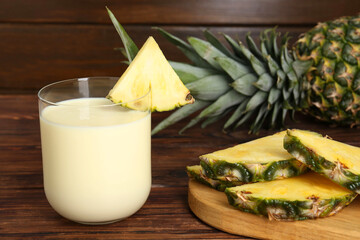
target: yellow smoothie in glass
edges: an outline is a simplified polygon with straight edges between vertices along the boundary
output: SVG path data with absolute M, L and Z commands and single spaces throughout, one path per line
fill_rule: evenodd
M 151 186 L 151 113 L 137 111 L 114 105 L 111 101 L 105 98 L 79 98 L 61 102 L 54 106 L 47 106 L 41 111 L 40 118 L 41 135 L 44 175 L 44 185 L 46 196 L 50 204 L 59 214 L 71 220 L 88 224 L 115 221 L 128 217 L 140 209 L 148 197 Z

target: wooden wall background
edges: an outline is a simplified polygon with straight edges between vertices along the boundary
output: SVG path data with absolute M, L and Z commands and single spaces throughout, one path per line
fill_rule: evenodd
M 123 58 L 120 53 L 112 49 L 121 46 L 121 42 L 108 17 L 105 6 L 110 8 L 139 46 L 151 35 L 155 37 L 168 59 L 175 60 L 185 60 L 182 54 L 153 30 L 150 26 L 160 26 L 183 39 L 190 35 L 200 36 L 203 29 L 208 28 L 215 32 L 223 32 L 244 39 L 244 35 L 250 30 L 256 36 L 263 29 L 277 25 L 282 32 L 289 31 L 295 40 L 299 34 L 309 29 L 318 22 L 332 19 L 345 15 L 356 15 L 360 10 L 360 0 L 354 0 L 175 0 L 113 0 L 107 1 L 89 0 L 0 0 L 0 93 L 34 93 L 41 87 L 51 82 L 69 78 L 91 76 L 120 76 L 126 67 L 120 63 Z

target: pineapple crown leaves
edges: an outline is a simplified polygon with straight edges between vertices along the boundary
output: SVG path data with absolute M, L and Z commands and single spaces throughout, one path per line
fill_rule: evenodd
M 129 36 L 125 30 L 122 26 L 117 20 L 113 13 L 106 7 L 108 14 L 111 20 L 121 39 L 123 43 L 127 58 L 130 63 L 135 57 L 139 50 L 135 43 L 133 41 Z
M 256 133 L 263 127 L 275 128 L 283 126 L 288 112 L 293 116 L 296 110 L 306 107 L 304 99 L 304 90 L 307 86 L 304 82 L 305 74 L 311 65 L 313 60 L 304 61 L 298 60 L 288 49 L 288 37 L 286 33 L 280 40 L 281 44 L 279 48 L 278 41 L 280 34 L 274 29 L 268 29 L 260 34 L 260 49 L 255 43 L 250 34 L 246 35 L 246 46 L 242 43 L 225 34 L 222 34 L 225 40 L 231 48 L 230 50 L 215 36 L 208 30 L 204 31 L 205 40 L 194 37 L 189 37 L 186 42 L 179 38 L 158 27 L 153 27 L 164 37 L 173 44 L 190 60 L 192 64 L 168 61 L 192 94 L 197 100 L 194 104 L 185 106 L 175 111 L 152 130 L 152 135 L 200 110 L 199 114 L 180 130 L 180 133 L 202 121 L 202 128 L 217 121 L 231 113 L 224 126 L 224 131 L 233 130 L 252 120 L 249 133 Z M 124 47 L 121 51 L 127 58 L 129 63 L 135 57 L 138 49 L 134 43 L 110 11 L 108 10 L 110 17 L 122 40 Z

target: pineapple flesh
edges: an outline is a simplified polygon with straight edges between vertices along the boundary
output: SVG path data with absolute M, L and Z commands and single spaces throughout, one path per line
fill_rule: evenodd
M 323 175 L 335 182 L 357 193 L 360 193 L 360 148 L 345 144 L 313 132 L 300 130 L 288 130 L 284 140 L 284 148 L 298 160 L 307 165 L 310 169 Z
M 151 111 L 168 111 L 181 106 L 194 102 L 194 98 L 191 96 L 190 92 L 185 86 L 166 59 L 158 45 L 155 41 L 153 37 L 149 37 L 134 59 L 115 85 L 108 95 L 108 98 L 115 103 L 122 103 L 127 107 L 134 109 L 142 110 L 141 101 L 131 101 L 141 97 L 148 93 L 151 88 L 151 94 L 152 104 Z
M 229 203 L 235 207 L 242 211 L 265 216 L 271 220 L 284 221 L 289 221 L 310 219 L 331 216 L 338 212 L 353 201 L 357 194 L 332 182 L 326 178 L 314 172 L 291 178 L 266 182 L 262 182 L 250 184 L 229 188 L 225 190 Z
M 232 187 L 243 184 L 239 182 L 231 182 L 212 179 L 206 176 L 203 171 L 201 166 L 199 165 L 195 165 L 193 166 L 187 166 L 186 169 L 188 176 L 203 184 L 213 188 L 220 191 L 224 191 L 227 187 Z
M 229 148 L 200 156 L 200 164 L 206 177 L 227 182 L 236 182 L 238 186 L 241 183 L 249 183 L 261 181 L 268 181 L 296 176 L 305 172 L 307 168 L 304 164 L 298 161 L 291 155 L 283 149 L 283 139 L 285 135 L 285 131 L 269 136 L 261 138 Z

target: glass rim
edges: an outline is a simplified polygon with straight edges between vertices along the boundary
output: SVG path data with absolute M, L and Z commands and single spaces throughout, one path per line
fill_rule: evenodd
M 111 79 L 115 80 L 119 79 L 119 77 L 105 76 L 98 76 L 94 77 L 83 77 L 68 79 L 57 81 L 44 86 L 39 90 L 37 94 L 38 100 L 39 100 L 47 104 L 54 106 L 61 106 L 76 107 L 76 105 L 60 103 L 53 102 L 46 99 L 40 96 L 42 92 L 48 88 L 62 83 L 73 82 L 78 81 L 76 82 L 82 81 L 86 81 L 98 79 Z M 134 99 L 129 100 L 129 101 L 118 103 L 113 103 L 111 100 L 111 104 L 90 106 L 88 107 L 107 107 L 122 106 L 122 105 L 138 101 L 148 96 L 151 92 L 151 88 L 149 85 L 149 90 L 143 95 Z M 103 97 L 106 98 L 106 96 Z

